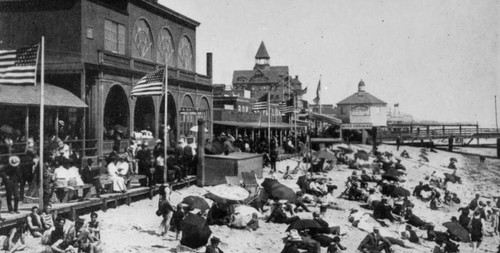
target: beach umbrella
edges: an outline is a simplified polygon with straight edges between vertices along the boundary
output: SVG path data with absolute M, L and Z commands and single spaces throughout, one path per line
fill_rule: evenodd
M 120 133 L 124 133 L 128 130 L 127 129 L 125 126 L 118 124 L 114 126 L 114 130 Z
M 323 150 L 322 150 L 315 152 L 313 155 L 317 157 L 317 158 L 324 159 L 328 161 L 336 160 L 336 157 L 334 153 L 329 151 Z
M 395 169 L 393 168 L 391 169 L 390 169 L 382 175 L 382 178 L 387 180 L 398 181 L 399 181 L 399 176 L 402 174 Z
M 182 237 L 180 243 L 182 245 L 195 249 L 206 245 L 207 244 L 212 232 L 207 224 L 205 219 L 197 214 L 190 213 L 182 220 L 180 225 L 182 233 Z
M 208 191 L 209 192 L 221 198 L 229 200 L 239 201 L 247 199 L 249 196 L 249 192 L 245 189 L 239 186 L 230 184 L 222 184 L 207 189 Z
M 297 198 L 295 192 L 290 188 L 280 183 L 276 180 L 274 179 L 266 178 L 262 184 L 261 185 L 269 196 L 273 199 L 276 199 L 281 200 L 279 199 L 287 200 L 292 203 L 295 203 Z
M 355 158 L 363 159 L 361 160 L 367 161 L 369 160 L 369 156 L 367 152 L 364 150 L 359 150 L 354 154 Z
M 450 233 L 454 235 L 459 238 L 461 242 L 470 242 L 470 237 L 469 233 L 466 228 L 462 227 L 458 222 L 453 222 L 449 221 L 451 222 L 446 222 L 442 224 L 445 227 L 450 231 Z
M 202 211 L 203 212 L 209 209 L 210 207 L 206 200 L 204 198 L 197 196 L 187 196 L 180 202 L 186 204 L 191 208 L 189 209 L 198 209 Z
M 190 131 L 194 132 L 198 132 L 198 125 L 194 125 L 194 126 L 190 128 Z M 208 129 L 206 128 L 203 129 L 205 130 L 203 131 L 208 132 Z
M 12 135 L 17 132 L 15 130 L 12 126 L 11 126 L 7 124 L 4 124 L 4 125 L 0 127 L 0 131 L 5 134 Z
M 399 186 L 395 188 L 393 193 L 398 196 L 403 197 L 407 197 L 411 196 L 411 195 L 410 191 L 402 187 Z
M 310 229 L 320 229 L 321 227 L 317 222 L 311 219 L 300 219 L 302 220 L 298 220 L 290 224 L 286 230 L 286 232 L 287 232 L 293 229 L 299 230 Z

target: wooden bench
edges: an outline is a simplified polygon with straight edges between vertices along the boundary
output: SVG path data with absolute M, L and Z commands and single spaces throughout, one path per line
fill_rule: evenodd
M 57 200 L 61 203 L 67 203 L 72 200 L 79 199 L 88 199 L 92 196 L 92 192 L 95 192 L 95 188 L 94 185 L 90 184 L 85 184 L 81 186 L 68 187 L 62 188 L 55 188 L 53 194 L 55 194 Z
M 147 184 L 147 176 L 145 175 L 131 175 L 126 182 L 127 189 L 130 189 L 132 183 L 138 183 L 142 185 L 145 184 Z

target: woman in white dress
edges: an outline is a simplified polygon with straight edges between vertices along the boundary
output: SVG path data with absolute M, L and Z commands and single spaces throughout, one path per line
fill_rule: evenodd
M 117 164 L 118 160 L 118 156 L 113 156 L 110 163 L 108 164 L 107 169 L 108 174 L 109 178 L 113 181 L 113 191 L 116 192 L 126 192 L 126 188 L 125 181 L 122 175 L 120 175 Z

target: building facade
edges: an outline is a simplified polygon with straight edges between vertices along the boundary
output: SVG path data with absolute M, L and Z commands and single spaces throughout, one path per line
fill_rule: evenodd
M 81 120 L 86 138 L 95 140 L 95 149 L 99 156 L 110 151 L 112 144 L 110 133 L 117 126 L 122 126 L 125 130 L 125 137 L 129 137 L 131 132 L 146 130 L 152 132 L 155 138 L 161 137 L 164 121 L 164 96 L 131 98 L 130 94 L 132 87 L 144 75 L 168 64 L 168 125 L 171 130 L 169 134 L 171 142 L 190 134 L 189 129 L 196 124 L 196 118 L 205 118 L 207 127 L 212 132 L 212 105 L 211 54 L 207 54 L 207 75 L 196 74 L 196 29 L 201 24 L 154 1 L 138 0 L 107 1 L 99 0 L 53 0 L 29 1 L 1 1 L 0 6 L 0 49 L 17 48 L 36 43 L 44 36 L 46 43 L 45 81 L 68 90 L 84 101 L 89 107 L 82 116 Z
M 290 99 L 295 94 L 299 94 L 298 100 L 302 99 L 302 84 L 299 80 L 298 76 L 293 77 L 289 75 L 289 70 L 288 66 L 270 66 L 270 58 L 265 45 L 262 41 L 255 56 L 255 64 L 253 69 L 249 70 L 235 70 L 233 73 L 232 85 L 235 92 L 242 90 L 250 90 L 252 100 L 253 99 L 257 99 L 268 93 L 270 94 L 270 101 L 276 103 Z
M 341 119 L 343 123 L 352 124 L 369 124 L 374 127 L 387 126 L 387 103 L 381 100 L 367 92 L 365 83 L 361 80 L 358 85 L 358 91 L 352 95 L 337 103 L 337 117 Z

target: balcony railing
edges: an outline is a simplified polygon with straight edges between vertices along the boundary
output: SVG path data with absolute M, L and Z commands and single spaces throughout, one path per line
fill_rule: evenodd
M 162 65 L 147 61 L 138 59 L 134 59 L 130 57 L 106 51 L 99 51 L 99 64 L 110 66 L 123 68 L 130 69 L 147 73 L 147 72 L 151 72 L 158 68 L 163 67 Z M 211 85 L 211 81 L 209 77 L 204 75 L 189 71 L 171 67 L 168 67 L 168 74 L 169 78 L 173 78 L 179 80 L 187 81 L 205 85 Z

